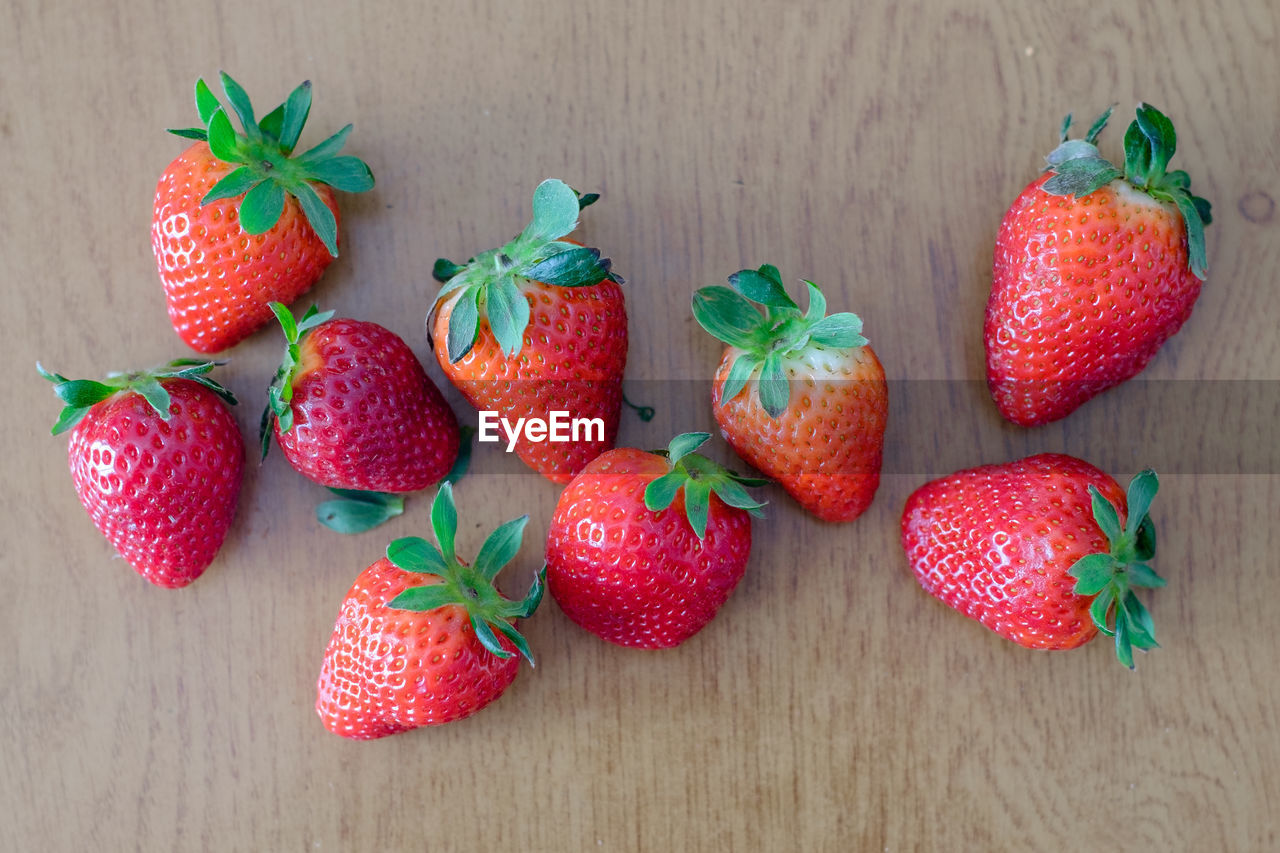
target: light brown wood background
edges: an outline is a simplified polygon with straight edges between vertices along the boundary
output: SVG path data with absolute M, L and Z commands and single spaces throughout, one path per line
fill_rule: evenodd
M 699 3 L 686 0 L 264 4 L 10 0 L 0 10 L 0 126 L 5 384 L 0 597 L 0 848 L 7 850 L 1049 850 L 1266 850 L 1280 847 L 1277 705 L 1280 481 L 1274 424 L 1279 415 L 1280 197 L 1280 7 L 1268 0 L 1109 4 L 1070 2 Z M 372 743 L 347 743 L 324 732 L 312 709 L 317 670 L 342 594 L 392 537 L 427 532 L 427 496 L 385 530 L 342 539 L 311 520 L 320 492 L 275 455 L 249 467 L 236 525 L 216 563 L 194 586 L 174 593 L 145 585 L 94 531 L 71 490 L 63 440 L 46 435 L 58 407 L 33 362 L 84 378 L 187 354 L 168 324 L 147 236 L 155 178 L 183 144 L 162 129 L 193 124 L 192 83 L 225 68 L 266 108 L 308 77 L 316 98 L 304 145 L 354 120 L 350 150 L 372 164 L 377 190 L 344 200 L 344 252 L 313 293 L 324 306 L 386 325 L 406 338 L 440 380 L 422 332 L 436 256 L 459 258 L 507 239 L 524 224 L 533 185 L 550 175 L 605 196 L 586 216 L 587 232 L 626 277 L 631 318 L 630 393 L 660 409 L 652 425 L 625 417 L 622 442 L 657 447 L 677 431 L 711 426 L 706 387 L 720 348 L 688 318 L 690 290 L 765 260 L 824 285 L 833 310 L 857 310 L 895 386 L 885 480 L 872 510 L 849 526 L 819 525 L 773 489 L 745 581 L 710 627 L 678 650 L 654 654 L 611 648 L 570 624 L 550 600 L 526 628 L 539 659 L 494 706 L 467 721 Z M 1001 424 L 982 385 L 981 322 L 995 230 L 1004 208 L 1037 171 L 1067 110 L 1087 121 L 1109 102 L 1121 105 L 1102 149 L 1113 156 L 1139 98 L 1164 108 L 1180 130 L 1179 165 L 1214 204 L 1210 278 L 1192 319 L 1143 376 L 1058 425 L 1029 433 Z M 1171 584 L 1150 598 L 1162 647 L 1125 672 L 1103 642 L 1061 655 L 1025 652 L 939 605 L 916 586 L 897 542 L 903 500 L 925 477 L 1026 452 L 1064 449 L 1087 455 L 1124 480 L 1149 463 L 1161 468 L 1159 568 Z M 458 491 L 465 551 L 497 522 L 528 511 L 530 536 L 504 584 L 521 589 L 536 566 L 557 490 L 487 445 Z M 221 376 L 243 400 L 237 418 L 251 436 L 282 341 L 267 332 L 234 349 Z M 464 422 L 475 415 L 450 393 Z

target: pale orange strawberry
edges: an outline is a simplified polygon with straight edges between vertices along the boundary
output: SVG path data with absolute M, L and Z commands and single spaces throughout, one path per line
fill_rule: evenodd
M 533 219 L 520 236 L 502 248 L 484 252 L 462 266 L 441 259 L 433 272 L 444 283 L 427 324 L 435 353 L 445 375 L 478 410 L 496 412 L 512 423 L 522 418 L 548 419 L 552 412 L 567 412 L 571 418 L 598 419 L 603 428 L 567 442 L 519 440 L 514 450 L 526 464 L 553 481 L 567 483 L 596 456 L 613 447 L 618 427 L 627 350 L 627 319 L 621 282 L 599 251 L 562 239 L 577 226 L 580 206 L 590 202 L 558 180 L 543 181 L 534 194 Z
M 711 389 L 713 410 L 724 437 L 744 460 L 780 484 L 803 508 L 824 521 L 854 520 L 870 506 L 879 483 L 888 410 L 888 391 L 883 367 L 861 332 L 861 319 L 850 313 L 826 315 L 826 301 L 818 287 L 809 281 L 809 309 L 805 315 L 786 293 L 777 269 L 767 264 L 756 270 L 743 270 L 730 277 L 731 288 L 720 286 L 699 289 L 693 300 L 693 313 L 704 329 L 728 344 Z M 764 306 L 763 316 L 752 304 L 752 300 Z

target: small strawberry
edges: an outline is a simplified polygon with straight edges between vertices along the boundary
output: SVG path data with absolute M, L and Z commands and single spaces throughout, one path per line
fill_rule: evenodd
M 1155 474 L 1147 469 L 1133 479 L 1126 494 L 1106 472 L 1076 458 L 1058 454 L 1042 454 L 1013 462 L 964 470 L 921 486 L 908 498 L 901 521 L 902 542 L 912 569 L 924 589 L 951 607 L 1026 648 L 1071 650 L 1093 639 L 1099 631 L 1114 637 L 1118 659 L 1132 669 L 1134 647 L 1145 650 L 1156 646 L 1151 616 L 1132 590 L 1166 584 L 1146 563 L 1155 555 L 1155 532 L 1148 511 L 1159 485 Z
M 693 451 L 710 437 L 706 432 L 676 436 L 665 453 L 622 448 L 599 455 L 564 489 L 555 509 L 547 539 L 548 588 L 562 610 L 578 625 L 614 644 L 645 648 L 675 647 L 702 629 L 715 615 L 743 576 L 751 548 L 751 515 L 762 515 L 760 505 L 742 487 L 764 482 L 741 478 Z
M 1173 124 L 1155 108 L 1141 103 L 1125 137 L 1126 158 L 1123 171 L 1102 158 L 1094 143 L 1112 111 L 1098 118 L 1084 139 L 1067 139 L 1070 115 L 1063 126 L 1061 145 L 1048 156 L 1048 173 L 1031 182 L 1003 217 L 995 248 L 992 287 L 986 311 L 984 334 L 988 386 L 1001 413 L 1008 421 L 1029 427 L 1064 418 L 1091 397 L 1136 375 L 1189 317 L 1207 272 L 1204 227 L 1211 222 L 1209 202 L 1191 194 L 1187 172 L 1165 170 L 1177 144 Z
M 327 730 L 351 739 L 375 739 L 422 726 L 440 724 L 470 716 L 498 698 L 517 676 L 519 661 L 516 651 L 533 665 L 530 649 L 514 623 L 531 615 L 540 603 L 546 572 L 541 568 L 523 602 L 506 600 L 493 586 L 493 578 L 519 552 L 527 515 L 504 524 L 488 535 L 471 567 L 455 556 L 454 543 L 458 521 L 450 484 L 443 484 L 430 511 L 438 548 L 417 537 L 397 539 L 387 547 L 386 556 L 361 573 L 344 599 L 318 678 L 316 710 Z
M 263 414 L 260 435 L 263 457 L 268 453 L 272 432 L 293 468 L 312 481 L 332 489 L 365 492 L 405 493 L 427 488 L 447 475 L 459 454 L 460 432 L 456 417 L 410 348 L 401 338 L 378 324 L 348 319 L 332 319 L 333 311 L 318 313 L 314 305 L 298 322 L 282 303 L 270 303 L 285 333 L 288 347 L 268 393 L 268 405 Z M 384 514 L 342 531 L 351 533 L 367 529 L 403 511 L 403 499 L 383 500 Z M 355 505 L 344 508 L 366 514 L 378 503 L 345 494 Z
M 234 517 L 242 479 L 244 444 L 236 423 L 223 401 L 234 404 L 235 397 L 207 375 L 217 363 L 181 358 L 153 371 L 108 375 L 105 381 L 73 380 L 37 367 L 66 405 L 52 431 L 56 435 L 72 429 L 68 460 L 76 493 L 97 528 L 140 575 L 157 585 L 176 589 L 192 582 L 210 565 L 223 542 Z
M 693 296 L 693 314 L 703 328 L 727 345 L 712 388 L 713 412 L 725 438 L 744 460 L 777 482 L 810 513 L 825 521 L 850 521 L 870 506 L 879 483 L 888 408 L 888 390 L 883 368 L 861 332 L 862 320 L 852 313 L 826 314 L 826 301 L 818 287 L 808 280 L 809 308 L 805 315 L 786 293 L 778 269 L 767 264 L 756 270 L 743 270 L 729 277 L 733 289 L 718 285 L 700 289 Z M 764 305 L 763 317 L 751 302 Z
M 627 320 L 621 282 L 598 251 L 562 239 L 577 227 L 580 208 L 594 201 L 596 196 L 580 196 L 559 180 L 546 180 L 533 193 L 533 220 L 512 243 L 477 255 L 461 267 L 443 258 L 436 262 L 434 276 L 443 283 L 427 323 L 436 356 L 447 377 L 477 409 L 497 412 L 514 424 L 521 418 L 549 419 L 551 411 L 567 412 L 576 418 L 600 419 L 603 430 L 585 431 L 578 441 L 536 443 L 520 438 L 515 451 L 529 466 L 555 482 L 566 483 L 598 454 L 613 447 L 618 427 L 627 349 Z
M 338 252 L 338 211 L 333 191 L 362 192 L 373 188 L 373 178 L 367 165 L 353 156 L 337 156 L 351 129 L 351 124 L 305 153 L 291 158 L 311 106 L 311 83 L 303 82 L 281 105 L 257 122 L 246 92 L 225 73 L 220 76 L 224 91 L 244 130 L 236 134 L 225 111 L 203 80 L 196 83 L 196 102 L 203 127 L 170 131 L 198 141 L 167 166 L 157 185 L 152 222 L 152 242 L 173 328 L 188 345 L 201 352 L 216 352 L 231 347 L 270 321 L 269 301 L 289 304 L 312 287 Z

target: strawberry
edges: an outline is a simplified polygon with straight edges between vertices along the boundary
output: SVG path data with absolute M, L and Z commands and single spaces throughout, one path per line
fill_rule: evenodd
M 1204 227 L 1211 222 L 1210 203 L 1190 193 L 1187 172 L 1165 170 L 1177 144 L 1173 124 L 1155 108 L 1141 103 L 1125 137 L 1126 158 L 1123 171 L 1102 158 L 1094 142 L 1110 115 L 1110 109 L 1094 123 L 1084 140 L 1067 138 L 1071 117 L 1063 125 L 1061 145 L 1048 156 L 1048 172 L 1029 184 L 1003 217 L 995 248 L 992 287 L 986 310 L 984 334 L 988 386 L 1002 416 L 1014 423 L 1030 427 L 1063 418 L 1093 396 L 1136 375 L 1189 317 L 1207 272 Z
M 514 424 L 521 418 L 548 420 L 551 412 L 567 412 L 576 418 L 599 419 L 600 430 L 583 430 L 578 440 L 533 442 L 520 436 L 515 451 L 526 464 L 554 482 L 566 483 L 597 455 L 613 447 L 618 427 L 627 350 L 627 322 L 621 279 L 610 272 L 610 262 L 597 251 L 562 239 L 577 227 L 580 208 L 595 200 L 595 195 L 581 197 L 558 179 L 540 183 L 533 196 L 533 220 L 516 239 L 501 248 L 481 253 L 461 266 L 440 258 L 433 273 L 443 284 L 427 322 L 435 354 L 446 376 L 478 410 L 496 412 Z
M 703 628 L 715 615 L 743 576 L 751 548 L 751 515 L 761 515 L 761 506 L 742 487 L 764 482 L 741 478 L 693 451 L 710 437 L 706 432 L 676 436 L 665 453 L 620 448 L 598 455 L 566 488 L 556 504 L 547 540 L 546 553 L 549 591 L 565 614 L 580 626 L 614 644 L 644 648 L 669 648 L 680 644 Z
M 1166 585 L 1146 563 L 1155 552 L 1155 531 L 1148 512 L 1159 485 L 1155 473 L 1146 469 L 1132 480 L 1126 493 L 1109 475 L 1086 462 L 1062 454 L 1042 454 L 1013 462 L 964 470 L 921 486 L 907 500 L 901 523 L 902 540 L 912 571 L 927 592 L 1006 638 L 1030 649 L 1071 649 L 1085 644 L 1100 631 L 1114 638 L 1118 659 L 1132 669 L 1132 649 L 1156 647 L 1151 617 L 1133 589 Z
M 504 598 L 494 589 L 493 578 L 519 551 L 527 516 L 503 524 L 487 537 L 471 567 L 457 557 L 454 547 L 458 519 L 449 483 L 442 484 L 430 512 L 438 548 L 417 537 L 397 539 L 388 546 L 385 556 L 360 574 L 344 599 L 318 678 L 316 709 L 325 727 L 334 734 L 353 739 L 375 739 L 422 726 L 440 724 L 470 716 L 498 698 L 517 676 L 520 655 L 534 665 L 530 649 L 514 624 L 537 609 L 544 588 L 545 568 L 538 572 L 526 597 L 518 603 Z
M 871 504 L 879 482 L 888 408 L 888 391 L 883 368 L 861 332 L 862 320 L 850 313 L 826 315 L 826 301 L 818 287 L 808 280 L 809 306 L 805 315 L 786 293 L 778 269 L 767 264 L 756 270 L 745 269 L 729 277 L 732 288 L 717 286 L 700 289 L 693 296 L 693 314 L 703 328 L 727 345 L 712 388 L 713 411 L 725 439 L 745 461 L 779 483 L 803 508 L 822 520 L 836 522 L 854 520 Z M 763 316 L 751 303 L 764 305 Z
M 287 348 L 269 392 L 260 432 L 263 458 L 268 453 L 272 432 L 292 467 L 312 481 L 335 490 L 389 493 L 404 493 L 424 489 L 445 477 L 459 455 L 460 433 L 456 417 L 410 348 L 399 336 L 372 322 L 333 318 L 333 311 L 318 313 L 314 305 L 298 322 L 282 303 L 270 303 L 285 333 Z M 368 514 L 380 503 L 385 511 L 382 517 L 375 515 L 351 530 L 351 521 L 338 523 L 343 532 L 362 531 L 403 511 L 402 499 L 362 500 L 356 495 L 343 495 L 356 505 L 338 504 L 328 508 Z
M 66 405 L 51 432 L 56 435 L 71 429 L 69 463 L 75 491 L 96 527 L 139 574 L 159 587 L 178 588 L 191 583 L 207 569 L 222 545 L 235 514 L 242 478 L 244 447 L 236 422 L 222 401 L 235 404 L 235 396 L 206 375 L 219 363 L 180 358 L 161 368 L 128 374 L 112 373 L 103 382 L 69 379 L 36 366 Z
M 338 210 L 332 189 L 358 193 L 373 188 L 373 178 L 368 166 L 355 157 L 337 155 L 351 129 L 351 124 L 300 156 L 291 157 L 312 104 L 310 82 L 303 82 L 281 105 L 257 122 L 246 92 L 225 73 L 221 75 L 222 87 L 245 132 L 237 134 L 223 108 L 202 79 L 196 83 L 196 102 L 203 127 L 170 131 L 198 141 L 169 164 L 157 184 L 152 223 L 152 243 L 172 325 L 184 342 L 200 352 L 216 352 L 231 347 L 270 321 L 269 301 L 291 302 L 311 288 L 338 252 Z

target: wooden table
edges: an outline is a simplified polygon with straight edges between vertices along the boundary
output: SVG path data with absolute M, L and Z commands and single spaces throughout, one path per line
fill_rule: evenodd
M 346 4 L 325 0 L 268 11 L 248 2 L 91 4 L 13 0 L 0 13 L 4 355 L 12 370 L 4 413 L 0 707 L 4 722 L 0 847 L 6 850 L 821 850 L 1276 849 L 1280 844 L 1277 712 L 1280 474 L 1273 424 L 1280 411 L 1280 244 L 1274 200 L 1280 197 L 1280 13 L 1270 0 L 1130 4 L 674 2 Z M 494 706 L 464 722 L 364 744 L 328 735 L 312 711 L 318 667 L 343 592 L 394 536 L 427 534 L 427 496 L 385 529 L 347 539 L 317 528 L 311 513 L 321 494 L 278 455 L 249 466 L 236 525 L 213 568 L 178 593 L 144 584 L 92 528 L 69 485 L 64 440 L 47 436 L 58 405 L 33 363 L 85 378 L 188 354 L 168 325 L 147 234 L 155 178 L 184 145 L 162 129 L 193 124 L 192 82 L 228 69 L 265 106 L 308 77 L 316 98 L 304 145 L 353 120 L 351 150 L 372 164 L 377 190 L 343 200 L 345 250 L 313 293 L 322 305 L 388 326 L 408 340 L 444 386 L 423 335 L 432 261 L 491 247 L 523 226 L 533 185 L 551 175 L 604 196 L 586 215 L 587 233 L 626 278 L 632 330 L 627 390 L 659 410 L 652 424 L 625 417 L 620 442 L 655 447 L 678 431 L 711 427 L 707 382 L 721 350 L 688 316 L 690 291 L 766 261 L 825 286 L 833 310 L 857 310 L 895 386 L 884 484 L 870 512 L 844 527 L 815 523 L 775 488 L 744 580 L 715 623 L 677 651 L 647 653 L 610 647 L 569 623 L 550 600 L 526 628 L 539 659 Z M 1216 207 L 1208 238 L 1212 272 L 1192 319 L 1142 376 L 1057 425 L 1030 432 L 1003 425 L 982 388 L 981 323 L 995 232 L 1002 211 L 1039 168 L 1067 110 L 1087 120 L 1112 101 L 1121 105 L 1102 147 L 1113 156 L 1139 98 L 1165 109 L 1179 128 L 1178 163 Z M 1067 449 L 1087 455 L 1123 480 L 1148 463 L 1161 469 L 1159 568 L 1171 584 L 1150 598 L 1163 647 L 1125 672 L 1102 641 L 1070 654 L 1027 653 L 945 608 L 917 587 L 897 542 L 904 499 L 929 476 L 1026 452 Z M 464 553 L 496 522 L 529 512 L 531 534 L 504 584 L 515 590 L 535 567 L 558 489 L 488 445 L 458 489 Z M 222 377 L 243 400 L 236 417 L 252 436 L 282 339 L 266 332 L 233 349 Z M 465 423 L 476 414 L 448 389 Z

